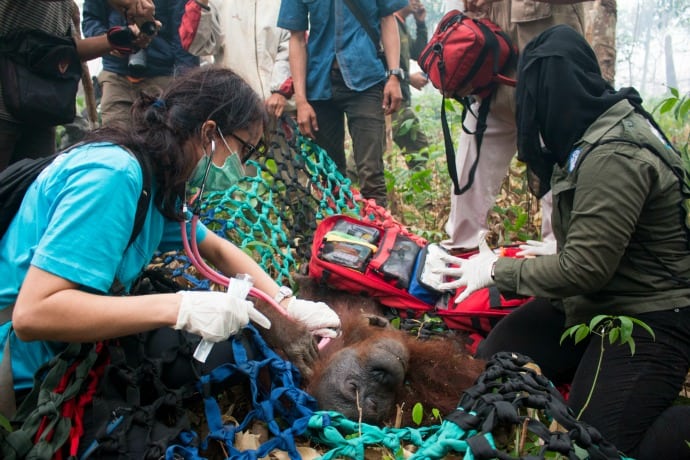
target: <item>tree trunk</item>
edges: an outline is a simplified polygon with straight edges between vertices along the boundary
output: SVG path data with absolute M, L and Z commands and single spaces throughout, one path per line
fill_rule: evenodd
M 648 79 L 648 69 L 650 48 L 651 36 L 651 30 L 652 26 L 651 21 L 649 16 L 645 16 L 644 23 L 642 26 L 645 31 L 643 44 L 644 48 L 644 54 L 642 74 L 640 85 L 640 93 L 645 94 L 646 86 Z
M 616 32 L 617 10 L 616 0 L 595 0 L 590 7 L 586 23 L 585 36 L 595 52 L 604 78 L 613 85 L 615 78 L 616 56 Z
M 667 88 L 674 88 L 678 89 L 678 83 L 675 68 L 673 53 L 673 49 L 672 38 L 670 34 L 666 34 L 664 43 L 665 59 L 666 81 Z

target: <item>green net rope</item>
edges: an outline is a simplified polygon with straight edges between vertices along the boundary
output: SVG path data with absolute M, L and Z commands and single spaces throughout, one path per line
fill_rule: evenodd
M 231 241 L 248 253 L 280 284 L 293 285 L 293 274 L 304 270 L 309 259 L 313 233 L 320 221 L 328 215 L 345 214 L 359 216 L 365 202 L 353 187 L 351 181 L 340 173 L 329 155 L 310 139 L 300 135 L 290 119 L 284 118 L 267 134 L 268 150 L 259 158 L 252 158 L 245 164 L 247 175 L 226 191 L 206 193 L 201 205 L 200 218 L 208 228 L 220 236 Z M 193 288 L 208 289 L 210 282 L 201 276 L 197 276 L 186 256 L 182 252 L 162 255 L 156 262 L 174 276 L 180 277 Z

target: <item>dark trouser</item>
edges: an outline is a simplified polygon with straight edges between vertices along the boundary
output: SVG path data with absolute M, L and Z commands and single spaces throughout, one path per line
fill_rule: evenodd
M 385 120 L 382 107 L 383 99 L 383 84 L 378 84 L 364 91 L 353 91 L 346 86 L 338 69 L 331 69 L 332 99 L 324 101 L 310 101 L 316 113 L 319 130 L 316 133 L 316 143 L 326 150 L 337 166 L 340 173 L 347 178 L 346 160 L 344 146 L 344 117 L 347 116 L 348 129 L 352 139 L 354 160 L 356 166 L 360 190 L 364 198 L 375 199 L 378 205 L 387 206 L 387 194 L 384 173 L 383 153 L 385 149 Z
M 4 169 L 9 165 L 25 158 L 37 158 L 50 155 L 56 151 L 55 127 L 49 126 L 39 126 L 32 124 L 19 124 L 0 119 L 0 171 Z
M 654 459 L 690 459 L 690 449 L 685 441 L 690 441 L 690 406 L 672 406 L 680 391 L 690 366 L 690 307 L 681 309 L 642 314 L 635 316 L 651 327 L 655 334 L 655 340 L 641 327 L 635 326 L 632 336 L 635 343 L 635 352 L 632 357 L 628 345 L 611 345 L 605 340 L 603 358 L 593 395 L 580 419 L 596 427 L 605 438 L 623 452 L 639 460 Z M 512 351 L 528 355 L 539 365 L 546 376 L 556 383 L 563 383 L 570 373 L 573 377 L 568 403 L 577 415 L 587 400 L 598 365 L 601 343 L 597 335 L 574 346 L 570 337 L 559 346 L 560 337 L 564 329 L 564 314 L 552 307 L 548 300 L 538 299 L 524 305 L 499 322 L 479 348 L 476 356 L 486 359 L 499 351 Z
M 392 133 L 394 141 L 406 157 L 406 162 L 409 169 L 420 169 L 424 167 L 428 158 L 428 140 L 414 111 L 407 103 L 400 109 L 392 114 Z

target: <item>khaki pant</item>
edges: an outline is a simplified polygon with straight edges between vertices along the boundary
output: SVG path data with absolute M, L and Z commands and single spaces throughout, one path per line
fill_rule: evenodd
M 462 195 L 454 195 L 451 189 L 451 206 L 449 218 L 445 226 L 449 239 L 443 241 L 442 245 L 447 248 L 472 248 L 477 246 L 479 232 L 487 230 L 487 214 L 494 204 L 502 182 L 506 175 L 512 158 L 516 153 L 517 131 L 515 120 L 515 88 L 500 84 L 491 103 L 486 123 L 487 127 L 482 142 L 480 155 L 472 187 Z M 572 26 L 581 33 L 584 31 L 584 14 L 581 4 L 559 5 L 550 5 L 551 13 L 546 17 L 525 22 L 511 21 L 512 7 L 519 3 L 514 0 L 493 3 L 490 18 L 500 26 L 513 40 L 520 51 L 534 37 L 551 26 L 564 23 Z M 458 176 L 461 186 L 467 183 L 469 170 L 478 153 L 475 137 L 461 132 L 455 158 Z M 542 239 L 553 238 L 551 227 L 551 193 L 542 198 Z M 464 124 L 472 133 L 476 126 L 476 119 L 469 112 Z M 476 114 L 480 104 L 476 103 L 472 111 Z
M 150 94 L 157 95 L 172 81 L 172 76 L 165 76 L 146 78 L 137 83 L 131 82 L 124 76 L 111 72 L 102 70 L 98 77 L 98 81 L 102 88 L 102 96 L 100 105 L 101 119 L 102 125 L 112 127 L 117 125 L 127 127 L 131 121 L 131 108 L 133 103 L 142 91 Z

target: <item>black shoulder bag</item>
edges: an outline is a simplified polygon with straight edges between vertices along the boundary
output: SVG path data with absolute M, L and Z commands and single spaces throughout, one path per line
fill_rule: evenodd
M 0 81 L 4 103 L 9 113 L 20 122 L 48 126 L 52 126 L 70 123 L 74 120 L 76 113 L 76 97 L 78 86 L 82 73 L 81 61 L 77 52 L 76 43 L 71 37 L 54 35 L 40 30 L 30 29 L 16 29 L 0 38 Z

